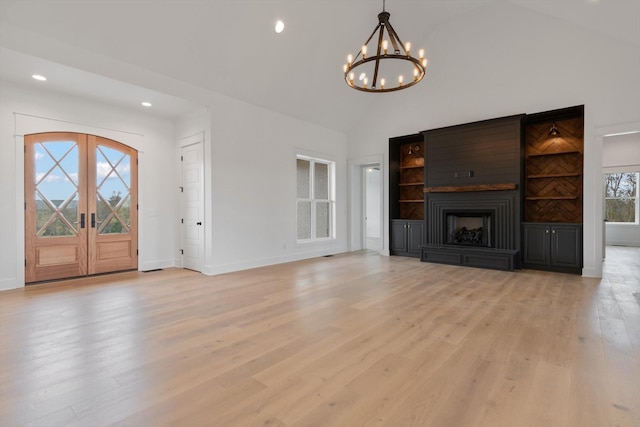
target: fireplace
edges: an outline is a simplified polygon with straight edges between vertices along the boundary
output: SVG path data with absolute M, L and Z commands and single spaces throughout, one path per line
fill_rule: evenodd
M 448 192 L 429 192 L 426 198 L 426 213 L 427 243 L 423 245 L 421 261 L 506 270 L 512 270 L 518 267 L 518 257 L 519 237 L 518 229 L 519 207 L 519 195 L 517 190 L 486 190 L 488 191 Z
M 491 210 L 448 210 L 444 211 L 445 219 L 442 226 L 446 227 L 445 232 L 446 239 L 445 244 L 450 245 L 458 245 L 489 248 L 494 247 L 494 239 L 492 235 L 494 231 L 494 212 Z

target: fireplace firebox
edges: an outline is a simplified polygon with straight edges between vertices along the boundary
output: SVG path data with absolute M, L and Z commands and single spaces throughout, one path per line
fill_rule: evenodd
M 494 223 L 494 212 L 491 210 L 444 210 L 445 220 L 443 223 L 444 228 L 445 244 L 450 245 L 458 245 L 490 248 L 494 247 L 493 239 Z

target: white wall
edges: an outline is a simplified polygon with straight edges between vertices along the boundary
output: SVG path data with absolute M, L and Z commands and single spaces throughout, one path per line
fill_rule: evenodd
M 604 137 L 603 152 L 603 173 L 630 172 L 640 172 L 640 133 L 611 136 Z M 606 229 L 605 240 L 607 245 L 640 246 L 640 224 L 634 224 L 606 223 Z
M 0 192 L 3 202 L 0 206 L 0 221 L 3 225 L 0 229 L 0 289 L 10 289 L 24 286 L 24 212 L 21 208 L 24 202 L 23 187 L 23 136 L 30 133 L 50 131 L 66 131 L 90 133 L 113 139 L 139 150 L 139 238 L 139 269 L 144 270 L 165 267 L 174 265 L 174 246 L 175 234 L 172 226 L 175 216 L 175 202 L 166 189 L 175 187 L 175 177 L 171 154 L 173 153 L 173 126 L 170 121 L 153 117 L 133 110 L 125 110 L 66 95 L 23 87 L 0 80 Z
M 433 31 L 426 46 L 429 65 L 424 81 L 411 89 L 373 97 L 369 113 L 363 122 L 349 134 L 349 158 L 383 154 L 388 161 L 388 138 L 440 127 L 521 113 L 531 113 L 585 104 L 585 130 L 584 187 L 595 190 L 584 191 L 584 275 L 597 276 L 601 275 L 602 241 L 601 128 L 615 124 L 640 122 L 640 50 L 638 46 L 624 43 L 512 5 L 503 5 L 465 16 Z M 388 209 L 385 213 L 385 247 L 388 251 Z M 388 199 L 388 171 L 384 171 L 385 199 Z
M 140 250 L 139 269 L 144 270 L 175 266 L 178 236 L 177 175 L 176 153 L 179 139 L 202 131 L 205 135 L 205 199 L 206 206 L 205 273 L 213 274 L 347 251 L 347 203 L 346 138 L 344 134 L 294 119 L 226 97 L 210 94 L 210 106 L 173 122 L 90 102 L 84 99 L 39 91 L 2 81 L 0 104 L 0 157 L 2 198 L 11 202 L 0 205 L 0 220 L 5 226 L 1 229 L 0 260 L 0 290 L 24 286 L 23 257 L 23 212 L 18 208 L 23 202 L 22 179 L 23 173 L 22 134 L 44 131 L 73 131 L 90 133 L 112 138 L 140 150 Z M 298 151 L 336 161 L 337 212 L 336 216 L 337 240 L 313 244 L 297 244 L 295 237 L 295 155 Z
M 346 135 L 232 99 L 211 94 L 209 103 L 211 126 L 211 198 L 207 209 L 211 212 L 210 229 L 211 248 L 207 253 L 205 273 L 216 274 L 264 265 L 342 252 L 347 251 L 347 148 Z M 295 156 L 297 152 L 313 155 L 336 162 L 337 240 L 329 242 L 312 244 L 296 244 L 295 176 Z

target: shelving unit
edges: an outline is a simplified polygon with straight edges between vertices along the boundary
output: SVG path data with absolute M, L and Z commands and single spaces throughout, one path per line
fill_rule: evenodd
M 524 167 L 525 171 L 524 222 L 547 222 L 582 223 L 583 149 L 583 117 L 579 117 L 547 117 L 542 120 L 529 123 L 525 126 L 525 156 Z M 553 122 L 559 130 L 559 136 L 548 135 Z
M 390 141 L 390 157 L 392 166 L 390 170 L 390 185 L 394 189 L 390 192 L 394 196 L 392 200 L 392 219 L 419 220 L 424 220 L 424 143 L 421 135 L 412 135 L 405 137 L 395 138 Z
M 391 221 L 390 232 L 390 250 L 393 255 L 398 255 L 419 257 L 424 237 L 424 144 L 421 133 L 389 139 L 389 157 L 390 161 L 389 178 L 390 212 Z
M 582 107 L 571 108 L 533 115 L 529 116 L 524 127 L 524 202 L 522 230 L 523 236 L 523 267 L 530 268 L 580 274 L 582 267 L 583 175 L 584 119 Z M 556 135 L 550 135 L 550 129 L 554 123 L 560 133 Z

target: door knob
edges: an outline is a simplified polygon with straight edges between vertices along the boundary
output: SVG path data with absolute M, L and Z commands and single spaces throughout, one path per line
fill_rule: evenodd
M 200 221 L 195 224 L 197 225 L 202 225 L 202 222 Z

